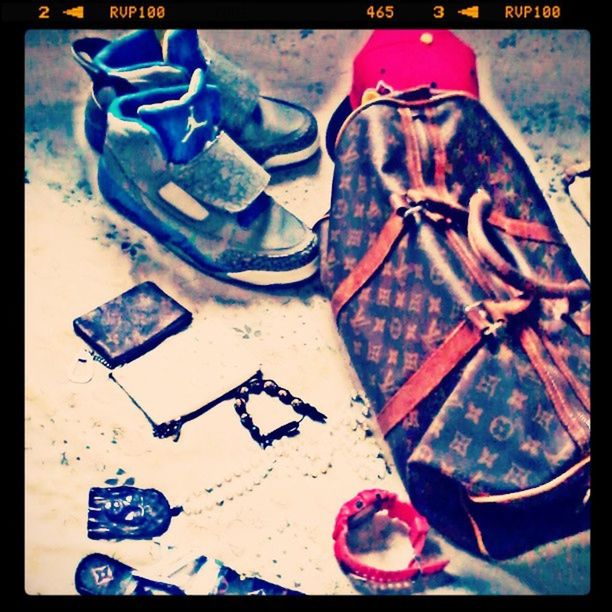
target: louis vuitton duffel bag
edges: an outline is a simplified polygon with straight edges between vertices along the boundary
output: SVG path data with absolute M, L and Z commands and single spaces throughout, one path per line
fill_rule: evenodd
M 498 558 L 509 558 L 544 542 L 581 530 L 589 526 L 590 474 L 590 289 L 523 158 L 480 102 L 468 93 L 421 88 L 380 96 L 358 107 L 345 121 L 337 136 L 328 238 L 321 279 L 328 290 L 339 329 L 415 507 L 441 532 L 471 551 Z

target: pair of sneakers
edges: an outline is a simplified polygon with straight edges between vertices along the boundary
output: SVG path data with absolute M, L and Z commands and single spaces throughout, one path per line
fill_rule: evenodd
M 299 282 L 315 274 L 318 268 L 318 246 L 315 234 L 265 192 L 271 177 L 267 170 L 305 161 L 319 149 L 318 127 L 314 116 L 305 108 L 289 102 L 260 95 L 257 85 L 244 71 L 200 41 L 196 30 L 167 30 L 160 36 L 153 30 L 138 30 L 110 42 L 99 38 L 79 39 L 72 44 L 73 56 L 92 78 L 92 88 L 85 112 L 85 132 L 90 145 L 100 153 L 98 180 L 101 193 L 117 210 L 152 234 L 159 242 L 198 269 L 215 277 L 256 285 L 273 285 Z

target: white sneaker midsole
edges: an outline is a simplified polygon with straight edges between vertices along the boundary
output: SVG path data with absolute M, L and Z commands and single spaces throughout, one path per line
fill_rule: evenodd
M 316 140 L 307 148 L 291 153 L 280 154 L 273 156 L 264 162 L 262 165 L 264 169 L 269 169 L 298 163 L 307 159 L 314 155 L 318 150 L 320 146 L 318 134 Z
M 255 285 L 265 286 L 295 283 L 309 278 L 315 274 L 319 267 L 319 257 L 317 257 L 310 262 L 299 268 L 291 270 L 270 271 L 262 270 L 249 270 L 238 272 L 228 272 L 224 275 L 231 279 Z

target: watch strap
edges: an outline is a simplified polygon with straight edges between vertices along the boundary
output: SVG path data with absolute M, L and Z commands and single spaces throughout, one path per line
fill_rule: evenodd
M 371 582 L 388 584 L 405 582 L 414 579 L 418 574 L 429 575 L 443 570 L 449 562 L 445 559 L 436 559 L 423 562 L 421 556 L 429 528 L 428 521 L 410 503 L 398 500 L 396 494 L 379 489 L 369 489 L 362 492 L 343 505 L 338 514 L 333 533 L 335 556 L 343 568 L 350 573 Z M 387 510 L 388 516 L 406 524 L 409 529 L 409 538 L 415 554 L 404 568 L 397 570 L 385 570 L 372 567 L 359 560 L 351 553 L 347 540 L 348 531 L 380 510 Z

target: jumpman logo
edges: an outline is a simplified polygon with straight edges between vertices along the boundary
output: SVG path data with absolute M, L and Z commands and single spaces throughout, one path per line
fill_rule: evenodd
M 189 116 L 187 122 L 187 131 L 181 142 L 186 143 L 196 129 L 204 126 L 209 122 L 206 120 L 199 122 L 197 121 L 194 115 L 194 107 L 192 104 L 189 108 Z

